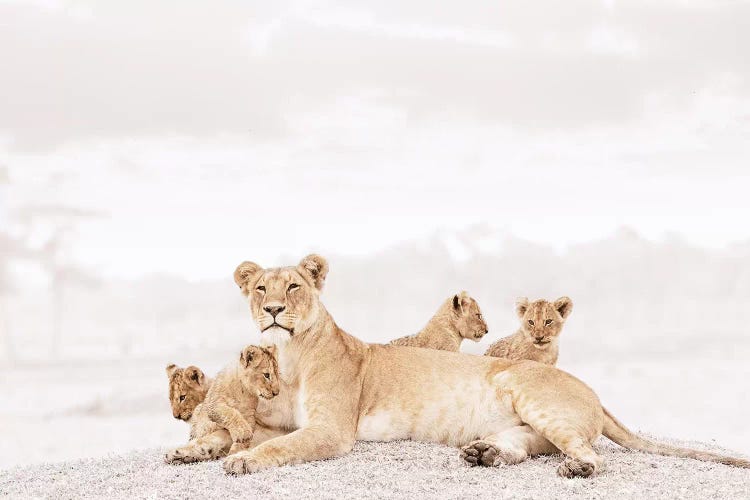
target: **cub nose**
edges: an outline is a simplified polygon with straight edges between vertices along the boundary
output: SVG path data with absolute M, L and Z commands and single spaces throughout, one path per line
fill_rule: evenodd
M 270 314 L 275 318 L 278 314 L 285 310 L 285 306 L 279 306 L 275 305 L 273 306 L 264 306 L 263 309 Z
M 538 336 L 540 335 L 536 335 L 534 340 L 541 341 L 544 339 L 544 335 Z

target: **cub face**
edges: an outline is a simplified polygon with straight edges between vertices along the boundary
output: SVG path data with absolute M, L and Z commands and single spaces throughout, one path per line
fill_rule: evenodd
M 177 367 L 175 364 L 171 364 L 166 367 L 166 371 L 169 381 L 169 398 L 174 418 L 186 421 L 190 419 L 196 406 L 204 401 L 208 388 L 204 373 L 198 367 L 190 366 L 183 368 Z
M 572 310 L 572 302 L 570 298 L 563 296 L 552 302 L 541 299 L 530 303 L 526 297 L 519 298 L 516 303 L 516 312 L 521 322 L 521 330 L 528 340 L 537 348 L 543 349 L 560 334 L 564 323 Z
M 265 269 L 252 262 L 242 262 L 235 271 L 234 278 L 236 283 L 247 298 L 252 315 L 261 332 L 261 337 L 265 344 L 289 341 L 293 335 L 308 330 L 318 318 L 319 304 L 319 293 L 323 286 L 328 270 L 328 265 L 325 259 L 317 255 L 308 255 L 296 266 Z
M 278 367 L 275 355 L 276 351 L 276 346 L 262 347 L 250 345 L 244 348 L 240 355 L 240 364 L 242 383 L 248 391 L 257 393 L 257 395 L 266 399 L 271 399 L 279 393 L 280 388 Z
M 488 331 L 487 325 L 476 300 L 469 296 L 467 292 L 463 291 L 452 298 L 453 307 L 453 312 L 455 316 L 456 326 L 460 334 L 463 338 L 479 341 Z

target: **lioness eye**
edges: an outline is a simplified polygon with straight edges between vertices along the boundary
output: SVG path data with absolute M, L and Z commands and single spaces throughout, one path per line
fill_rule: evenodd
M 532 320 L 528 320 L 528 324 L 531 326 L 534 326 L 534 321 Z
M 263 286 L 258 286 L 256 289 L 256 290 L 261 292 L 265 292 L 266 288 Z
M 551 324 L 552 324 L 552 320 L 551 319 L 547 319 L 546 321 L 545 319 L 545 325 L 547 325 L 547 326 Z
M 264 373 L 264 377 L 267 379 L 270 379 L 270 374 L 268 373 Z
M 289 285 L 288 290 L 289 291 L 295 290 L 295 289 L 299 288 L 299 285 L 294 283 L 293 283 Z
M 182 395 L 179 397 L 179 401 L 182 402 L 185 400 L 186 396 L 187 395 Z

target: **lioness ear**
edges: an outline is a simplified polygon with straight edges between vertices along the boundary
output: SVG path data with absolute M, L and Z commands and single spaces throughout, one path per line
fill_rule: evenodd
M 173 374 L 177 371 L 178 367 L 174 364 L 170 364 L 166 366 L 166 371 L 168 378 L 171 378 Z
M 528 298 L 524 297 L 520 297 L 516 299 L 515 306 L 516 313 L 519 318 L 523 318 L 523 317 L 528 309 L 529 303 Z
M 188 380 L 195 384 L 199 386 L 203 384 L 205 377 L 204 373 L 198 367 L 192 366 L 188 366 L 185 370 L 185 374 Z
M 301 260 L 298 266 L 299 271 L 306 274 L 311 277 L 315 287 L 319 290 L 323 289 L 324 282 L 328 272 L 328 263 L 323 257 L 316 254 L 311 254 Z
M 559 312 L 563 319 L 565 319 L 570 315 L 573 306 L 572 301 L 569 297 L 564 296 L 557 299 L 553 304 L 554 308 Z
M 263 270 L 260 266 L 252 262 L 244 261 L 236 269 L 234 273 L 234 281 L 242 290 L 245 295 L 249 294 L 246 286 L 256 274 Z

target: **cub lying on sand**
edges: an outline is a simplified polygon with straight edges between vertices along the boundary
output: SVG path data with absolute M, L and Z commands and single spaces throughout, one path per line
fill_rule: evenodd
M 272 399 L 279 393 L 278 368 L 275 357 L 275 347 L 246 346 L 241 353 L 239 361 L 230 365 L 220 372 L 210 386 L 202 403 L 198 404 L 186 419 L 191 425 L 190 442 L 186 446 L 169 452 L 165 457 L 167 463 L 182 463 L 213 459 L 251 447 L 256 427 L 255 416 L 259 398 Z M 177 415 L 174 402 L 183 403 L 188 400 L 189 390 L 175 398 L 171 398 L 173 402 L 173 415 Z M 170 395 L 173 387 L 172 380 L 178 380 L 181 376 L 175 372 L 170 378 Z M 176 419 L 188 414 L 188 409 L 183 409 Z M 188 387 L 195 389 L 195 385 L 188 383 Z M 192 395 L 191 401 L 197 400 L 197 396 Z M 272 436 L 264 436 L 262 440 L 267 439 Z M 188 380 L 194 380 L 188 376 Z
M 415 335 L 402 337 L 391 341 L 391 345 L 411 346 L 458 352 L 463 339 L 470 339 L 477 342 L 486 334 L 488 330 L 477 302 L 463 290 L 445 301 L 423 329 Z
M 750 468 L 749 460 L 656 443 L 630 432 L 603 408 L 596 394 L 580 380 L 552 366 L 526 360 L 520 361 L 403 346 L 365 343 L 341 330 L 319 298 L 328 272 L 327 260 L 312 254 L 295 266 L 265 269 L 252 262 L 242 262 L 235 271 L 235 279 L 261 332 L 261 341 L 279 347 L 279 366 L 286 394 L 295 402 L 288 426 L 296 430 L 225 458 L 224 471 L 234 474 L 253 473 L 267 468 L 324 459 L 349 453 L 356 440 L 383 441 L 406 439 L 442 443 L 462 448 L 462 458 L 469 464 L 493 466 L 518 463 L 534 455 L 562 452 L 565 456 L 557 470 L 563 477 L 592 476 L 603 462 L 591 445 L 601 434 L 627 448 L 672 456 L 692 458 Z
M 516 301 L 516 313 L 521 321 L 521 326 L 514 334 L 496 341 L 485 352 L 486 356 L 499 357 L 516 360 L 527 359 L 554 366 L 557 362 L 559 350 L 558 339 L 565 321 L 572 310 L 573 303 L 569 297 L 560 297 L 552 303 L 542 299 L 530 303 L 525 296 Z

